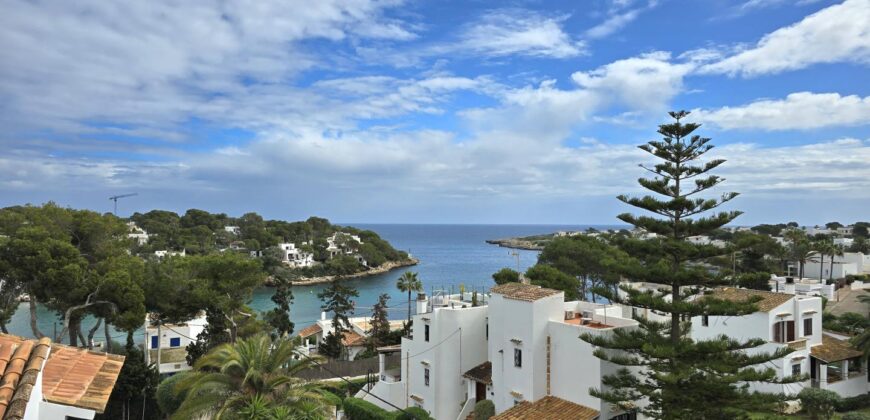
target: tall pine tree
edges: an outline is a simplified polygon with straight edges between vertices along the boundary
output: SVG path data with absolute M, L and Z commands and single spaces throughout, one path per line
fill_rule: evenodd
M 348 315 L 352 315 L 354 310 L 355 305 L 351 298 L 359 296 L 358 291 L 352 287 L 346 286 L 341 283 L 341 279 L 337 278 L 331 282 L 329 286 L 317 295 L 322 302 L 321 309 L 326 312 L 332 312 L 333 315 L 332 322 L 333 331 L 328 332 L 318 350 L 320 354 L 332 358 L 337 358 L 342 357 L 345 353 L 342 342 L 345 332 L 351 329 Z
M 621 220 L 658 236 L 650 240 L 633 239 L 622 242 L 620 246 L 631 257 L 619 268 L 624 278 L 667 285 L 667 291 L 640 291 L 625 286 L 622 298 L 611 288 L 598 288 L 596 292 L 616 302 L 635 307 L 646 308 L 667 316 L 668 320 L 660 322 L 638 317 L 639 329 L 616 329 L 611 336 L 582 335 L 582 339 L 599 347 L 595 356 L 622 366 L 618 373 L 603 378 L 603 388 L 590 390 L 592 394 L 622 409 L 635 410 L 649 417 L 659 419 L 727 419 L 744 418 L 747 411 L 769 408 L 778 396 L 748 392 L 748 382 L 778 382 L 775 372 L 763 365 L 790 352 L 787 348 L 770 354 L 756 351 L 766 341 L 758 339 L 740 341 L 721 336 L 710 340 L 696 341 L 691 338 L 691 317 L 703 315 L 738 316 L 753 312 L 758 298 L 743 302 L 731 302 L 707 296 L 703 299 L 693 299 L 703 288 L 730 283 L 732 279 L 714 274 L 702 261 L 733 250 L 689 243 L 687 237 L 708 234 L 735 219 L 741 211 L 717 212 L 707 216 L 700 216 L 735 198 L 737 193 L 726 193 L 717 198 L 700 198 L 700 194 L 720 184 L 724 179 L 708 173 L 725 162 L 720 159 L 702 161 L 702 156 L 711 149 L 710 139 L 692 134 L 700 125 L 682 122 L 689 112 L 670 112 L 676 122 L 660 125 L 658 132 L 664 137 L 659 141 L 652 141 L 638 147 L 661 161 L 651 167 L 641 166 L 655 176 L 638 180 L 640 185 L 655 194 L 638 197 L 618 196 L 620 201 L 653 214 L 653 216 L 625 214 L 617 216 Z

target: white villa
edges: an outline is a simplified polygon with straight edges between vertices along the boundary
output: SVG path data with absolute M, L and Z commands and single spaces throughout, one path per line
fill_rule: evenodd
M 337 232 L 327 238 L 327 243 L 328 245 L 326 249 L 329 253 L 329 257 L 332 258 L 343 254 L 350 255 L 354 253 L 354 248 L 346 245 L 350 241 L 356 241 L 359 245 L 363 243 L 359 236 L 341 232 Z
M 224 231 L 233 235 L 237 236 L 241 234 L 241 228 L 238 226 L 224 226 Z
M 833 272 L 831 266 L 831 255 L 825 255 L 823 264 L 819 255 L 815 254 L 808 259 L 804 265 L 804 277 L 817 277 L 821 274 L 823 279 L 833 278 L 834 279 L 840 279 L 850 275 L 870 274 L 870 254 L 866 254 L 853 252 L 846 252 L 841 256 L 834 256 Z
M 400 369 L 388 369 L 381 363 L 381 380 L 369 391 L 400 407 L 419 406 L 439 420 L 466 419 L 478 400 L 487 399 L 494 401 L 497 413 L 504 414 L 514 406 L 540 413 L 546 418 L 547 407 L 557 407 L 564 412 L 579 413 L 577 419 L 612 418 L 621 414 L 588 393 L 588 388 L 601 386 L 601 376 L 615 371 L 616 367 L 593 356 L 593 347 L 578 338 L 581 333 L 608 334 L 617 328 L 634 328 L 638 322 L 621 317 L 622 307 L 577 301 L 565 302 L 563 292 L 520 283 L 510 283 L 494 287 L 486 305 L 473 307 L 470 301 L 456 294 L 431 301 L 418 299 L 418 314 L 414 317 L 412 337 L 402 339 L 402 346 L 379 349 L 383 361 L 384 354 L 399 352 L 401 356 Z M 383 403 L 361 391 L 357 396 L 378 405 Z
M 588 389 L 602 387 L 602 377 L 615 373 L 618 367 L 593 355 L 594 347 L 578 337 L 583 333 L 611 335 L 618 328 L 636 328 L 638 324 L 632 317 L 659 317 L 651 311 L 617 305 L 607 305 L 580 301 L 564 302 L 564 292 L 520 283 L 508 283 L 493 288 L 487 304 L 476 307 L 458 295 L 446 296 L 437 301 L 419 300 L 411 337 L 403 338 L 401 345 L 380 348 L 380 381 L 368 391 L 400 407 L 419 406 L 439 420 L 462 420 L 468 416 L 477 401 L 488 398 L 494 402 L 498 419 L 516 419 L 533 413 L 541 419 L 554 417 L 546 413 L 575 413 L 577 419 L 630 420 L 644 417 L 639 414 L 622 412 L 590 395 Z M 758 312 L 741 317 L 699 316 L 692 319 L 692 338 L 705 339 L 721 334 L 740 339 L 760 338 L 767 342 L 758 351 L 770 352 L 783 347 L 794 349 L 792 353 L 769 364 L 781 379 L 806 373 L 808 380 L 785 385 L 751 384 L 756 390 L 794 395 L 807 386 L 828 389 L 846 397 L 867 393 L 870 389 L 860 353 L 840 337 L 822 332 L 822 300 L 819 296 L 779 293 L 733 288 L 717 288 L 705 293 L 725 300 L 742 300 L 759 296 Z M 356 396 L 386 408 L 385 404 L 361 390 Z M 399 366 L 386 366 L 386 354 L 400 355 Z M 631 283 L 636 287 L 658 289 L 663 286 L 647 283 Z
M 163 258 L 167 256 L 173 257 L 176 256 L 186 256 L 186 248 L 181 251 L 159 250 L 154 251 L 154 255 L 158 258 Z
M 187 354 L 186 346 L 196 340 L 197 336 L 204 330 L 207 325 L 205 312 L 201 312 L 197 317 L 187 322 L 179 324 L 164 324 L 156 327 L 146 318 L 144 326 L 145 332 L 145 344 L 149 350 L 145 352 L 145 363 L 154 363 L 160 374 L 169 374 L 192 369 L 186 360 Z
M 291 267 L 298 268 L 310 267 L 314 265 L 313 253 L 305 252 L 296 247 L 294 243 L 281 243 L 277 246 L 282 252 L 282 261 Z
M 131 221 L 127 223 L 128 228 L 129 232 L 127 235 L 128 238 L 133 239 L 137 242 L 137 245 L 141 246 L 147 244 L 150 236 L 145 230 L 137 226 L 136 223 Z
M 351 330 L 346 332 L 342 339 L 342 344 L 347 348 L 347 360 L 354 360 L 358 354 L 366 349 L 366 339 L 369 335 L 372 328 L 370 322 L 372 317 L 350 317 L 349 321 L 351 325 Z M 317 353 L 318 346 L 329 332 L 335 332 L 332 324 L 332 320 L 327 318 L 327 313 L 321 312 L 321 319 L 317 321 L 313 324 L 299 331 L 298 335 L 302 340 L 301 351 L 306 354 L 313 354 Z M 391 331 L 398 330 L 403 328 L 403 321 L 399 320 L 390 320 L 390 327 Z

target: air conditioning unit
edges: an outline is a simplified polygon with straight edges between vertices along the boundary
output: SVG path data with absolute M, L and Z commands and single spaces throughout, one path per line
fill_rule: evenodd
M 574 311 L 568 310 L 566 310 L 564 315 L 564 319 L 567 320 L 571 320 L 575 318 L 575 314 Z
M 582 318 L 592 319 L 594 314 L 592 313 L 594 312 L 590 311 L 585 310 L 583 311 L 582 312 Z
M 786 277 L 786 279 L 785 283 L 788 284 L 793 284 L 794 282 L 794 278 L 792 277 Z

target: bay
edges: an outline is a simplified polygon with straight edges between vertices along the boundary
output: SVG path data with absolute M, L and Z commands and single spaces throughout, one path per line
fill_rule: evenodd
M 620 226 L 584 225 L 455 225 L 433 224 L 370 224 L 346 223 L 346 225 L 373 230 L 398 249 L 407 251 L 420 260 L 419 264 L 368 277 L 346 280 L 346 284 L 358 289 L 359 297 L 355 299 L 356 314 L 360 316 L 368 315 L 380 294 L 385 293 L 391 296 L 389 314 L 390 319 L 403 319 L 407 317 L 407 294 L 397 290 L 395 286 L 397 278 L 407 270 L 417 272 L 427 294 L 437 290 L 458 292 L 460 284 L 467 290 L 486 291 L 494 285 L 491 275 L 503 267 L 524 270 L 537 262 L 538 251 L 509 249 L 485 243 L 487 239 L 527 236 L 562 231 L 584 230 L 591 227 L 601 230 Z M 291 308 L 291 317 L 297 331 L 311 324 L 321 317 L 320 302 L 316 295 L 328 285 L 312 285 L 293 287 L 295 299 Z M 26 302 L 20 306 L 8 325 L 9 333 L 26 337 L 33 337 L 29 324 L 29 313 Z M 267 287 L 255 289 L 250 306 L 261 313 L 274 307 L 270 299 L 274 289 Z M 61 324 L 53 312 L 40 307 L 38 311 L 40 330 L 50 335 Z M 126 334 L 119 331 L 112 331 L 113 340 L 123 342 Z M 91 327 L 94 321 L 86 318 L 83 328 Z M 137 343 L 143 339 L 140 332 L 134 335 Z M 94 339 L 103 340 L 102 328 Z

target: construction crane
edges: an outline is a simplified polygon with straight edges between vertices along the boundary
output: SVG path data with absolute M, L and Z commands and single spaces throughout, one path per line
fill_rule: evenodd
M 113 214 L 117 217 L 117 207 L 118 199 L 130 197 L 139 195 L 137 194 L 139 193 L 128 193 L 130 194 L 125 194 L 117 195 L 109 197 L 109 200 L 112 200 L 114 203 L 114 210 Z

